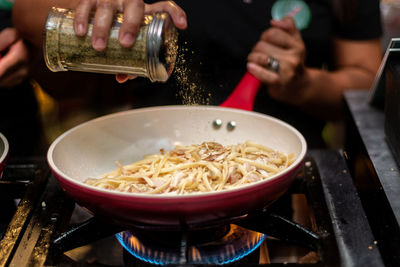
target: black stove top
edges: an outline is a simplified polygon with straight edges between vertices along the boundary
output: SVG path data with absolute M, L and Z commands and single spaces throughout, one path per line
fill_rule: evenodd
M 237 265 L 254 266 L 269 264 L 276 265 L 327 266 L 384 266 L 378 244 L 375 240 L 351 177 L 342 151 L 310 150 L 304 163 L 304 167 L 287 193 L 265 210 L 214 228 L 198 229 L 183 229 L 178 232 L 166 232 L 152 227 L 150 231 L 144 227 L 125 229 L 100 220 L 89 215 L 64 194 L 51 174 L 44 159 L 10 159 L 0 184 L 0 193 L 7 206 L 1 220 L 0 265 L 27 266 L 33 265 L 38 266 L 149 266 L 164 264 L 180 266 L 233 264 Z
M 400 166 L 396 162 L 396 158 L 387 141 L 387 136 L 384 129 L 385 119 L 385 110 L 381 107 L 368 104 L 369 92 L 362 90 L 353 90 L 345 93 L 345 98 L 348 109 L 348 118 L 345 149 L 347 154 L 349 168 L 360 199 L 374 236 L 378 243 L 384 261 L 387 266 L 400 266 L 400 178 Z

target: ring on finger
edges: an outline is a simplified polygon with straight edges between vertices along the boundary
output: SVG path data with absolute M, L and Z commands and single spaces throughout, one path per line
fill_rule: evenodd
M 269 56 L 267 62 L 267 68 L 277 73 L 278 73 L 280 68 L 280 64 L 279 60 L 271 56 Z

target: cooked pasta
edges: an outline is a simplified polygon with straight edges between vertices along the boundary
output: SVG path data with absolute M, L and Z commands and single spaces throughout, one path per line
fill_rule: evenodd
M 173 150 L 166 152 L 161 149 L 159 154 L 146 156 L 143 160 L 124 166 L 117 162 L 118 168 L 110 172 L 104 174 L 99 178 L 92 178 L 85 181 L 87 184 L 106 189 L 128 192 L 154 194 L 187 194 L 195 192 L 206 192 L 223 190 L 266 179 L 288 167 L 294 160 L 294 154 L 286 154 L 250 141 L 241 144 L 224 146 L 215 142 L 205 142 L 199 145 L 183 146 L 176 146 Z

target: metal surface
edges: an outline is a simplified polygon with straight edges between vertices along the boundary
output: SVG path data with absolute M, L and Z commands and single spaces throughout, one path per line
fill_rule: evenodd
M 21 199 L 14 215 L 11 220 L 3 237 L 0 242 L 0 266 L 11 265 L 12 259 L 18 259 L 20 264 L 14 266 L 26 266 L 29 260 L 18 254 L 22 253 L 25 254 L 32 250 L 38 235 L 26 235 L 27 230 L 29 232 L 31 228 L 29 226 L 31 217 L 34 216 L 33 210 L 37 205 L 43 191 L 48 178 L 49 170 L 46 166 L 44 161 L 29 164 L 23 163 L 11 163 L 6 167 L 3 180 L 1 182 L 0 186 L 2 186 L 3 194 L 11 189 L 10 185 L 15 189 L 15 183 L 23 180 L 26 185 L 26 189 L 19 186 L 22 191 Z M 16 244 L 25 244 L 20 249 L 16 249 Z
M 215 129 L 219 129 L 222 125 L 223 124 L 222 121 L 223 120 L 217 119 L 213 121 L 213 126 Z
M 400 165 L 400 104 L 400 52 L 391 52 L 388 59 L 386 69 L 385 103 L 385 121 L 384 128 L 387 141 L 389 146 L 399 167 Z
M 371 229 L 353 183 L 351 176 L 343 156 L 341 152 L 333 151 L 319 151 L 317 150 L 310 153 L 316 161 L 322 180 L 322 185 L 326 202 L 329 210 L 341 258 L 342 266 L 384 266 L 382 259 L 376 244 L 375 239 L 371 232 Z
M 234 121 L 229 121 L 227 125 L 228 132 L 229 131 L 233 131 L 236 127 L 236 122 Z
M 400 266 L 400 255 L 399 257 L 400 246 L 400 172 L 388 143 L 384 130 L 385 117 L 384 110 L 372 106 L 368 104 L 368 91 L 356 91 L 350 91 L 345 93 L 345 99 L 348 107 L 347 142 L 345 147 L 352 176 L 365 211 L 383 258 L 387 266 Z

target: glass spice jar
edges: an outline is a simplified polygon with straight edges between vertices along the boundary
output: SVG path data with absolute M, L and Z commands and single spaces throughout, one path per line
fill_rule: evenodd
M 118 39 L 118 33 L 123 20 L 123 14 L 116 15 L 112 25 L 106 49 L 102 51 L 97 51 L 92 47 L 91 40 L 91 36 L 93 25 L 93 16 L 90 18 L 87 35 L 83 37 L 79 37 L 75 34 L 73 26 L 74 14 L 74 10 L 53 7 L 48 15 L 45 27 L 43 48 L 45 61 L 48 68 L 54 72 L 71 70 L 76 71 L 91 72 L 111 74 L 127 74 L 149 78 L 153 82 L 163 82 L 167 81 L 171 74 L 175 64 L 178 48 L 177 41 L 178 33 L 167 13 L 157 13 L 153 15 L 145 15 L 134 45 L 130 48 L 125 48 L 120 45 Z

